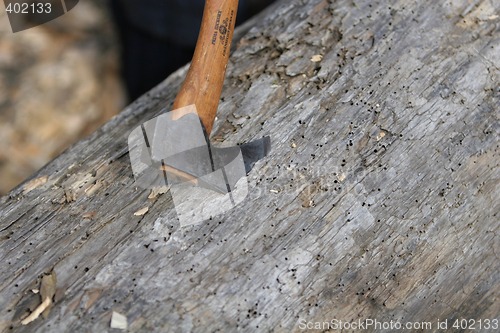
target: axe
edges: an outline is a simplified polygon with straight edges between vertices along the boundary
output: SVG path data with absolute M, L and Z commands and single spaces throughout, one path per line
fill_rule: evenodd
M 168 184 L 183 183 L 206 188 L 222 194 L 231 193 L 240 179 L 249 173 L 255 163 L 270 152 L 270 136 L 238 146 L 223 148 L 212 147 L 209 138 L 216 115 L 228 61 L 236 15 L 238 0 L 206 0 L 201 27 L 194 54 L 188 73 L 174 102 L 173 110 L 150 120 L 134 129 L 128 139 L 131 162 L 136 183 L 142 187 L 153 188 Z

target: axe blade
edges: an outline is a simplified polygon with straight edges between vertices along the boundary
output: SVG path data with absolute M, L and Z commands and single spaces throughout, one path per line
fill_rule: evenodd
M 198 115 L 190 112 L 177 120 L 173 120 L 170 111 L 157 117 L 136 128 L 129 136 L 130 157 L 135 179 L 139 186 L 149 188 L 180 182 L 203 187 L 224 194 L 232 191 L 239 180 L 250 172 L 256 162 L 268 154 L 271 146 L 269 136 L 238 146 L 223 148 L 216 148 L 211 145 Z

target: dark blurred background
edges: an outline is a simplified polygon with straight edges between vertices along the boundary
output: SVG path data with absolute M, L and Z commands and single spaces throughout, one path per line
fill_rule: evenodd
M 201 23 L 205 0 L 111 0 L 111 7 L 118 31 L 122 48 L 122 72 L 130 101 L 134 100 L 162 81 L 170 74 L 190 61 L 194 51 Z M 236 25 L 240 24 L 259 12 L 275 0 L 239 0 Z
M 165 79 L 168 75 L 191 60 L 199 30 L 204 6 L 204 0 L 80 0 L 77 6 L 66 14 L 40 26 L 13 34 L 2 1 L 0 5 L 0 196 L 7 192 L 70 146 L 97 129 L 129 103 Z M 270 4 L 274 0 L 240 0 L 236 23 L 240 24 Z

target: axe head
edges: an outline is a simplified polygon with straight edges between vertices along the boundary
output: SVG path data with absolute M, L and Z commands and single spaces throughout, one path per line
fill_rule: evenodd
M 172 112 L 168 112 L 152 119 L 134 129 L 129 136 L 128 141 L 132 168 L 137 185 L 144 188 L 152 188 L 174 184 L 179 182 L 204 187 L 222 194 L 226 194 L 234 190 L 238 180 L 247 175 L 257 161 L 267 155 L 270 150 L 270 140 L 268 136 L 252 142 L 234 147 L 220 148 L 213 147 L 210 143 L 207 134 L 195 108 L 192 105 L 182 109 L 190 110 L 183 113 L 181 109 L 175 111 L 184 115 L 176 120 Z

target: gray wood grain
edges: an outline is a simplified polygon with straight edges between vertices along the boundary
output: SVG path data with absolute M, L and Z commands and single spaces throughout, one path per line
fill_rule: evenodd
M 149 191 L 135 187 L 127 151 L 127 136 L 134 127 L 170 108 L 187 68 L 181 69 L 84 140 L 80 141 L 31 177 L 30 181 L 46 176 L 28 192 L 26 182 L 0 199 L 0 328 L 5 332 L 108 332 L 112 310 L 126 316 L 130 332 L 256 332 L 301 332 L 303 322 L 376 320 L 380 322 L 431 322 L 431 331 L 438 331 L 437 322 L 448 320 L 449 329 L 456 319 L 500 319 L 499 256 L 500 164 L 500 4 L 494 0 L 469 1 L 321 1 L 282 1 L 247 26 L 231 57 L 212 140 L 225 147 L 272 135 L 272 154 L 258 162 L 250 174 L 248 199 L 227 213 L 196 225 L 180 228 L 169 192 L 148 200 Z M 52 268 L 58 276 L 54 305 L 47 319 L 40 318 L 25 327 L 19 323 L 40 300 L 31 291 Z M 143 217 L 132 214 L 146 206 L 150 209 Z M 321 62 L 310 61 L 314 55 L 322 55 Z

